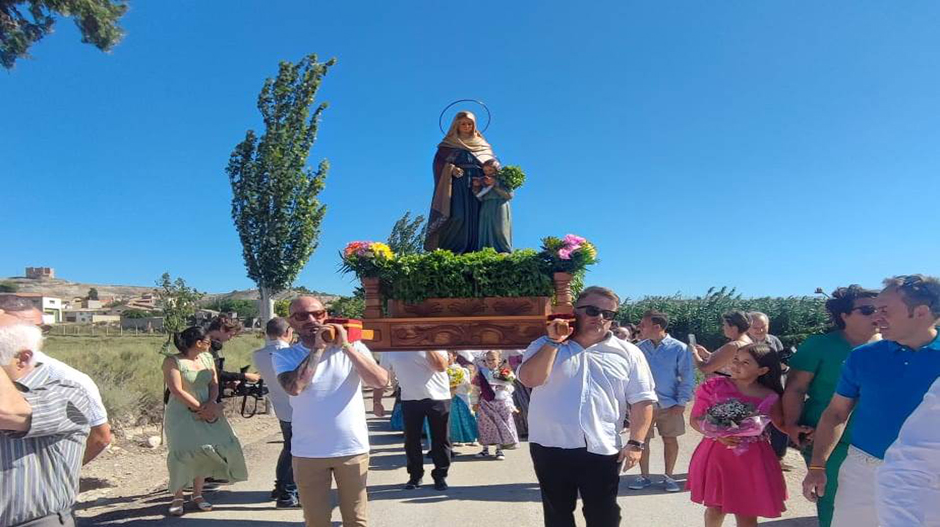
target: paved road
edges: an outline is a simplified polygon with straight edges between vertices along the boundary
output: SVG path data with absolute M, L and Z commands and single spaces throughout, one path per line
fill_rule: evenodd
M 377 419 L 370 416 L 372 455 L 370 482 L 370 526 L 375 527 L 411 527 L 488 526 L 538 527 L 542 525 L 540 496 L 526 444 L 508 453 L 505 462 L 473 458 L 476 447 L 458 448 L 460 455 L 451 467 L 450 490 L 442 493 L 426 488 L 410 491 L 399 490 L 407 478 L 401 433 L 387 432 L 387 419 Z M 166 493 L 126 498 L 127 503 L 119 509 L 85 511 L 83 525 L 112 525 L 116 524 L 203 527 L 222 527 L 298 525 L 302 518 L 300 510 L 276 509 L 268 498 L 273 483 L 275 463 L 281 444 L 275 421 L 271 416 L 257 416 L 271 421 L 272 436 L 246 447 L 251 479 L 209 495 L 216 508 L 210 513 L 187 512 L 183 518 L 169 518 L 164 515 L 170 501 Z M 623 510 L 623 526 L 680 527 L 703 525 L 702 507 L 689 501 L 688 492 L 667 494 L 654 486 L 643 491 L 630 491 L 625 487 L 637 469 L 621 479 L 620 503 Z M 790 490 L 789 511 L 780 519 L 763 521 L 762 525 L 781 527 L 816 527 L 814 507 L 799 495 L 798 487 L 804 471 L 796 470 L 787 475 Z M 685 467 L 699 439 L 694 431 L 681 439 L 679 467 Z M 654 440 L 654 457 L 651 469 L 654 474 L 662 470 L 661 453 Z M 788 459 L 793 466 L 802 466 L 801 459 L 791 450 Z M 141 474 L 141 478 L 153 478 L 156 486 L 166 474 Z M 337 507 L 333 513 L 334 526 L 342 525 Z M 725 525 L 735 525 L 732 518 Z M 580 516 L 578 526 L 585 525 Z

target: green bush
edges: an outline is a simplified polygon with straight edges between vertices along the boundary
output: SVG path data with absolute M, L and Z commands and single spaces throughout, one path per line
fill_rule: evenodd
M 770 321 L 770 333 L 778 336 L 786 347 L 797 345 L 810 335 L 825 331 L 828 327 L 829 317 L 824 308 L 824 299 L 817 297 L 775 297 L 743 298 L 733 289 L 723 287 L 717 290 L 712 287 L 703 297 L 687 298 L 679 296 L 650 296 L 636 301 L 628 299 L 621 304 L 617 318 L 622 323 L 638 323 L 646 310 L 655 309 L 670 315 L 669 334 L 686 342 L 688 333 L 694 333 L 699 343 L 712 351 L 728 340 L 723 336 L 721 314 L 732 310 L 759 311 L 767 314 Z
M 498 173 L 497 178 L 503 187 L 510 191 L 514 191 L 522 186 L 526 180 L 526 176 L 521 167 L 513 165 L 503 167 Z
M 98 385 L 112 425 L 118 427 L 155 423 L 162 419 L 163 390 L 163 377 L 161 368 L 163 356 L 158 353 L 165 338 L 159 335 L 150 336 L 120 337 L 64 337 L 50 336 L 45 339 L 44 351 L 50 355 L 89 375 Z M 241 335 L 224 344 L 225 368 L 231 371 L 251 363 L 251 352 L 262 347 L 264 343 L 262 339 L 253 335 Z

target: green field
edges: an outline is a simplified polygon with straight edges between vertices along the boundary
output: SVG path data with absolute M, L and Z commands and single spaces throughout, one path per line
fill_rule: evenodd
M 166 336 L 88 337 L 72 337 L 50 336 L 45 339 L 44 352 L 86 373 L 97 383 L 113 424 L 119 427 L 157 422 L 161 419 L 163 384 L 161 368 L 163 357 L 159 352 Z M 235 370 L 251 362 L 250 353 L 265 345 L 260 335 L 242 335 L 225 344 L 226 370 Z

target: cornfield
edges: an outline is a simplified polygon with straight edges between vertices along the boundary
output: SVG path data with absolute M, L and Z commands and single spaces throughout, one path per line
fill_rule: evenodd
M 644 312 L 651 309 L 659 310 L 669 315 L 669 334 L 685 342 L 689 333 L 695 334 L 697 342 L 712 351 L 727 341 L 722 332 L 722 314 L 734 310 L 764 312 L 770 320 L 770 333 L 779 337 L 786 347 L 798 346 L 807 336 L 825 331 L 829 326 L 829 317 L 824 308 L 824 299 L 820 297 L 772 297 L 744 298 L 733 288 L 721 287 L 720 289 L 712 288 L 703 296 L 692 298 L 678 296 L 651 296 L 636 300 L 627 299 L 621 305 L 616 319 L 622 324 L 639 322 Z

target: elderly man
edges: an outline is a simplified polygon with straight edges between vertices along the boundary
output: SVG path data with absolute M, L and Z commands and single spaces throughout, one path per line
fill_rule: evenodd
M 90 432 L 87 440 L 82 465 L 87 464 L 105 450 L 112 440 L 111 428 L 108 419 L 108 415 L 98 388 L 94 381 L 86 374 L 36 349 L 33 353 L 33 363 L 49 366 L 50 375 L 56 378 L 75 382 L 85 391 L 90 403 L 89 412 Z M 1 295 L 0 300 L 0 308 L 5 314 L 14 317 L 23 322 L 38 327 L 42 325 L 42 313 L 29 302 L 11 295 Z
M 266 323 L 266 335 L 269 342 L 265 347 L 255 351 L 252 356 L 254 365 L 269 388 L 269 396 L 280 424 L 283 440 L 283 446 L 277 462 L 275 488 L 272 495 L 277 507 L 300 507 L 293 473 L 291 448 L 292 428 L 292 410 L 288 395 L 278 382 L 273 363 L 273 355 L 279 350 L 289 347 L 293 340 L 293 330 L 286 319 L 276 316 Z
M 884 340 L 860 346 L 851 353 L 845 363 L 834 396 L 822 416 L 815 431 L 814 447 L 808 473 L 803 483 L 804 496 L 813 501 L 819 496 L 824 496 L 827 482 L 826 463 L 834 449 L 850 416 L 853 421 L 853 432 L 848 454 L 839 471 L 838 490 L 834 505 L 833 527 L 877 527 L 876 498 L 876 473 L 888 448 L 897 438 L 903 423 L 921 402 L 932 384 L 940 377 L 940 340 L 936 326 L 940 315 L 940 280 L 922 275 L 908 275 L 885 280 L 885 287 L 875 301 L 875 319 Z
M 770 325 L 769 317 L 765 313 L 757 311 L 753 311 L 748 313 L 751 318 L 751 324 L 747 332 L 754 344 L 765 344 L 780 355 L 780 358 L 783 359 L 782 353 L 785 348 L 779 338 L 769 333 Z M 783 461 L 788 447 L 789 439 L 786 433 L 771 425 L 770 430 L 770 436 L 772 447 L 781 463 L 781 467 L 785 471 L 793 470 L 791 466 Z M 784 373 L 787 369 L 786 364 L 784 366 Z
M 89 400 L 82 388 L 75 383 L 51 376 L 49 367 L 34 364 L 34 352 L 41 348 L 42 332 L 36 327 L 18 322 L 14 317 L 0 315 L 0 434 L 0 525 L 40 527 L 55 526 L 74 526 L 72 511 L 78 489 L 81 463 L 89 428 L 88 418 Z
M 619 298 L 610 288 L 588 287 L 581 292 L 575 304 L 575 327 L 573 332 L 557 319 L 547 327 L 548 335 L 533 342 L 526 351 L 518 375 L 523 384 L 533 388 L 529 409 L 529 436 L 531 456 L 540 486 L 546 527 L 571 527 L 575 526 L 574 513 L 579 493 L 583 501 L 583 513 L 588 527 L 607 527 L 619 525 L 621 515 L 617 500 L 620 472 L 632 467 L 640 460 L 652 417 L 652 405 L 657 400 L 652 375 L 641 350 L 611 334 L 610 326 L 619 306 Z M 619 433 L 629 404 L 631 415 L 629 439 L 625 444 Z
M 311 295 L 293 299 L 289 307 L 289 324 L 300 337 L 300 343 L 277 351 L 274 356 L 274 368 L 280 384 L 291 397 L 292 415 L 292 431 L 291 446 L 294 474 L 307 527 L 331 527 L 331 482 L 336 480 L 344 527 L 365 527 L 367 523 L 367 497 L 366 490 L 369 460 L 369 443 L 362 389 L 363 384 L 373 388 L 384 387 L 388 382 L 388 373 L 374 361 L 369 350 L 360 342 L 350 343 L 344 328 L 337 324 L 324 324 L 329 315 L 319 300 Z
M 640 338 L 645 339 L 638 344 L 648 363 L 655 382 L 655 389 L 658 400 L 653 412 L 653 423 L 662 438 L 664 451 L 665 475 L 663 479 L 663 489 L 668 492 L 678 492 L 682 489 L 674 479 L 674 472 L 679 450 L 678 437 L 685 433 L 685 407 L 692 400 L 695 383 L 694 368 L 691 352 L 685 344 L 672 337 L 666 332 L 669 322 L 667 314 L 653 310 L 645 312 L 639 326 Z M 633 490 L 639 490 L 652 485 L 649 475 L 650 441 L 654 434 L 654 426 L 650 426 L 649 433 L 646 440 L 648 446 L 643 451 L 640 463 L 641 474 L 627 487 Z

